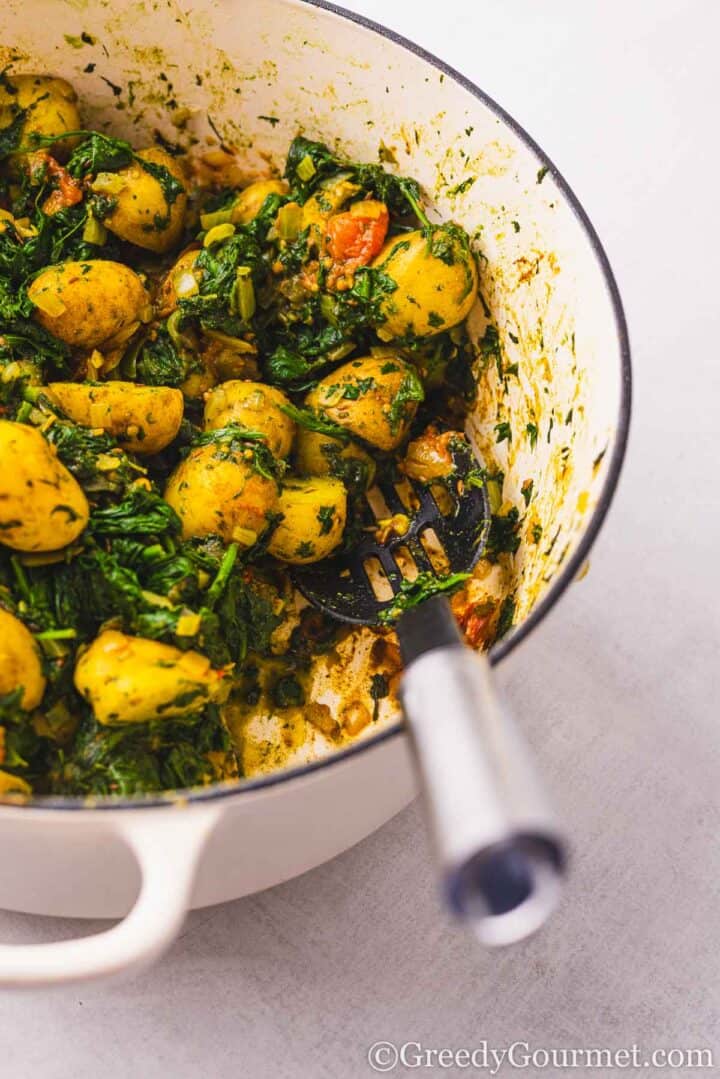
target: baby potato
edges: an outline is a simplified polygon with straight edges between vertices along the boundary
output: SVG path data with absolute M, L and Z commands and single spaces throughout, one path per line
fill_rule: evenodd
M 226 671 L 213 669 L 207 657 L 195 651 L 185 651 L 157 641 L 128 635 L 114 630 L 106 630 L 99 635 L 81 655 L 75 667 L 74 684 L 78 691 L 90 704 L 98 722 L 108 725 L 144 722 L 186 715 L 200 710 L 209 702 L 222 702 L 230 691 Z
M 461 322 L 468 314 L 476 299 L 478 284 L 477 266 L 465 233 L 458 226 L 446 225 L 435 228 L 429 238 L 420 230 L 400 235 L 388 242 L 371 265 L 382 270 L 398 285 L 395 290 L 385 294 L 380 303 L 380 310 L 385 319 L 375 329 L 382 340 L 390 340 L 408 334 L 421 337 L 433 336 Z
M 294 564 L 306 564 L 316 562 L 328 556 L 341 542 L 347 516 L 347 492 L 340 480 L 329 477 L 289 478 L 282 486 L 278 507 L 283 517 L 271 536 L 268 546 L 268 552 L 279 560 Z
M 39 652 L 33 636 L 22 622 L 9 612 L 0 608 L 0 697 L 22 687 L 24 691 L 20 702 L 24 710 L 32 710 L 40 704 L 45 690 L 46 680 L 43 674 Z
M 393 450 L 402 442 L 423 396 L 423 389 L 415 368 L 398 357 L 388 356 L 368 356 L 348 362 L 323 379 L 307 396 L 305 401 L 308 406 L 319 411 L 360 439 L 385 451 Z
M 22 128 L 20 145 L 29 145 L 29 135 L 56 136 L 68 132 L 81 130 L 81 123 L 77 105 L 77 96 L 73 87 L 63 79 L 45 75 L 6 75 L 0 90 L 0 129 L 9 126 L 15 118 L 18 110 L 28 110 Z M 79 141 L 79 137 L 71 137 L 51 144 L 50 152 L 57 160 L 64 161 Z M 11 158 L 14 172 L 25 155 L 15 153 Z
M 361 468 L 365 472 L 362 488 L 366 489 L 372 485 L 375 473 L 375 463 L 371 456 L 359 445 L 352 441 L 345 443 L 328 435 L 299 426 L 296 440 L 295 463 L 296 469 L 300 474 L 318 476 L 337 475 L 337 470 L 345 468 L 338 462 L 345 462 L 349 473 L 353 461 L 357 462 L 357 470 L 358 476 L 362 475 Z
M 295 429 L 294 421 L 282 412 L 282 407 L 290 404 L 289 399 L 280 389 L 257 382 L 242 380 L 231 380 L 221 384 L 207 394 L 204 413 L 204 425 L 206 430 L 220 429 L 234 423 L 265 435 L 266 444 L 275 457 L 286 459 L 292 446 Z
M 180 390 L 167 387 L 146 386 L 124 381 L 112 381 L 96 385 L 67 382 L 50 383 L 47 388 L 47 394 L 74 422 L 92 428 L 101 428 L 118 439 L 125 448 L 140 455 L 157 453 L 168 445 L 177 435 L 183 415 L 183 396 Z
M 0 543 L 17 550 L 28 552 L 46 552 L 60 549 L 75 541 L 89 520 L 89 507 L 84 492 L 71 474 L 58 459 L 53 448 L 35 428 L 8 420 L 0 420 Z
M 246 547 L 251 547 L 268 526 L 268 515 L 277 509 L 278 489 L 275 479 L 269 479 L 255 469 L 251 451 L 229 439 L 225 442 L 196 446 L 169 477 L 164 497 L 181 519 L 183 538 L 219 534 L 227 543 L 236 542 Z
M 102 192 L 106 183 L 112 183 L 111 191 L 115 206 L 111 213 L 103 217 L 103 224 L 119 238 L 144 249 L 157 253 L 165 253 L 177 243 L 182 232 L 187 205 L 184 174 L 177 160 L 158 146 L 138 151 L 137 157 L 153 166 L 161 166 L 184 187 L 182 191 L 171 201 L 161 181 L 144 168 L 141 161 L 134 160 L 131 164 L 112 174 L 98 174 L 92 186 L 93 190 Z
M 246 224 L 253 220 L 259 213 L 266 198 L 272 194 L 285 195 L 289 189 L 286 181 L 277 179 L 267 179 L 253 182 L 240 193 L 233 204 L 231 214 L 231 221 L 235 224 Z
M 34 318 L 52 335 L 77 348 L 111 347 L 129 339 L 141 323 L 150 320 L 149 297 L 139 276 L 127 266 L 110 260 L 69 261 L 50 266 L 34 279 L 28 289 L 28 295 L 36 307 Z

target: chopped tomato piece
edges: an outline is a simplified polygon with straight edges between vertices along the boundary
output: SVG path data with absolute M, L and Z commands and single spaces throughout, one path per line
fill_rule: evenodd
M 389 223 L 389 216 L 387 208 L 384 204 L 375 200 L 364 200 L 353 205 L 349 211 L 332 216 L 328 221 L 326 229 L 327 250 L 334 261 L 343 263 L 352 262 L 357 266 L 366 265 L 379 253 L 384 243 Z
M 488 602 L 475 604 L 469 604 L 463 609 L 456 609 L 455 604 L 453 608 L 461 629 L 464 633 L 468 644 L 473 648 L 483 647 L 488 641 L 493 624 L 495 612 L 495 604 Z
M 46 166 L 48 176 L 57 180 L 57 187 L 50 194 L 42 206 L 43 212 L 48 215 L 52 215 L 62 209 L 76 204 L 82 201 L 83 191 L 80 183 L 61 165 L 49 154 L 45 154 L 42 163 Z M 41 163 L 38 159 L 33 165 L 37 166 Z M 39 155 L 34 155 L 39 159 Z

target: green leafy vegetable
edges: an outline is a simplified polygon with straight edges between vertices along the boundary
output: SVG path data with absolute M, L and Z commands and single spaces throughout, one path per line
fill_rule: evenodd
M 379 618 L 382 623 L 390 624 L 398 620 L 401 614 L 407 610 L 415 607 L 432 595 L 443 593 L 451 593 L 457 590 L 470 577 L 470 573 L 456 573 L 443 576 L 437 575 L 431 572 L 422 573 L 413 581 L 403 580 L 398 593 L 390 606 L 381 612 Z

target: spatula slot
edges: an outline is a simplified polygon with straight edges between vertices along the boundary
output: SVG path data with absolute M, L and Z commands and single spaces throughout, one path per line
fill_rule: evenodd
M 421 501 L 415 489 L 407 479 L 403 478 L 392 485 L 395 492 L 401 503 L 403 510 L 407 511 L 410 515 L 414 515 L 420 507 Z
M 374 596 L 379 602 L 383 603 L 392 599 L 394 595 L 394 590 L 380 561 L 377 557 L 369 556 L 363 562 L 363 567 Z
M 378 486 L 372 486 L 366 493 L 365 497 L 371 511 L 376 519 L 379 520 L 392 516 L 392 512 L 387 503 L 382 492 Z
M 442 516 L 447 517 L 453 516 L 457 512 L 458 506 L 457 500 L 444 484 L 438 483 L 430 485 L 430 493 L 436 505 Z
M 437 534 L 432 527 L 428 527 L 421 534 L 419 538 L 423 548 L 432 566 L 432 568 L 437 574 L 444 575 L 450 572 L 450 562 Z
M 405 545 L 394 548 L 393 553 L 395 560 L 404 579 L 408 581 L 414 581 L 418 576 L 420 572 L 415 558 L 409 548 Z

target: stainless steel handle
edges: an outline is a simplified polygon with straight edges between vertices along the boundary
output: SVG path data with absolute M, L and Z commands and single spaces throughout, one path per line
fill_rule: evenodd
M 542 925 L 557 903 L 565 859 L 564 846 L 519 731 L 496 695 L 489 660 L 461 644 L 446 601 L 436 597 L 413 612 L 413 626 L 405 615 L 398 628 L 407 667 L 401 683 L 401 698 L 422 776 L 447 900 L 452 910 L 468 919 L 481 942 L 490 945 L 508 944 L 524 938 Z M 418 627 L 424 645 L 418 648 Z

